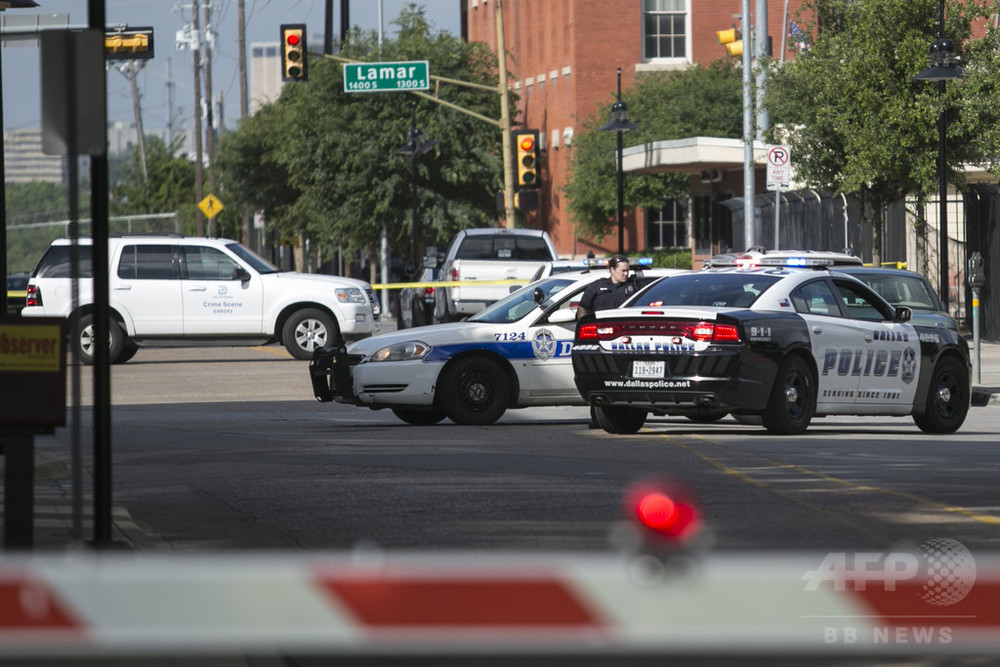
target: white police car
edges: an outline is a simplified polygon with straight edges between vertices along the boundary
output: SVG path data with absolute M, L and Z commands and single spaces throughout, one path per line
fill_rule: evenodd
M 701 270 L 650 285 L 619 309 L 594 313 L 579 320 L 572 355 L 576 385 L 586 400 L 596 407 L 597 420 L 608 433 L 634 433 L 640 429 L 648 414 L 685 415 L 698 421 L 711 421 L 727 414 L 760 421 L 772 434 L 798 434 L 806 430 L 813 416 L 836 415 L 911 416 L 923 432 L 952 433 L 963 424 L 972 398 L 968 344 L 956 330 L 911 324 L 909 307 L 895 308 L 861 281 L 837 271 L 757 267 Z M 825 259 L 813 264 L 830 266 Z
M 320 401 L 336 401 L 375 409 L 390 408 L 396 416 L 410 424 L 434 424 L 447 417 L 459 424 L 493 424 L 507 409 L 543 405 L 585 405 L 573 382 L 570 354 L 574 332 L 577 303 L 588 283 L 608 276 L 606 268 L 590 271 L 562 273 L 531 283 L 466 320 L 381 334 L 356 342 L 348 348 L 323 348 L 316 352 L 309 367 L 315 394 Z M 674 269 L 651 269 L 634 273 L 631 278 L 644 285 L 658 277 L 688 272 Z

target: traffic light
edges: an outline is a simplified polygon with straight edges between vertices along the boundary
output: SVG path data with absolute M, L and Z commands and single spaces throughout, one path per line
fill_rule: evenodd
M 307 66 L 306 30 L 305 24 L 286 24 L 280 26 L 281 36 L 281 53 L 282 81 L 306 81 L 308 73 Z
M 539 135 L 537 130 L 520 130 L 512 133 L 515 147 L 515 182 L 518 187 L 529 187 L 534 188 L 538 187 L 538 139 Z
M 626 515 L 639 529 L 642 541 L 647 549 L 653 550 L 681 548 L 693 541 L 700 531 L 702 522 L 701 513 L 690 491 L 682 485 L 668 480 L 656 479 L 648 479 L 633 485 L 626 494 L 624 508 Z
M 141 27 L 135 28 L 123 27 L 106 31 L 104 41 L 105 60 L 114 60 L 150 59 L 154 57 L 153 27 Z
M 734 27 L 729 29 L 717 31 L 716 32 L 718 42 L 725 47 L 729 56 L 734 57 L 741 57 L 743 53 L 743 42 L 741 34 L 737 28 Z

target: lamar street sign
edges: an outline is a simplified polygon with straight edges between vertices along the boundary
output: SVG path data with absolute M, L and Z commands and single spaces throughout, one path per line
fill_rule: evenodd
M 402 61 L 393 62 L 344 63 L 343 67 L 345 92 L 377 92 L 426 90 L 430 88 L 429 65 L 428 61 Z

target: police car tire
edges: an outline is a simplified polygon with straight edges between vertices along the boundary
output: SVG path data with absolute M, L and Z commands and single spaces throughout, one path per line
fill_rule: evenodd
M 961 362 L 953 357 L 946 357 L 938 361 L 933 371 L 926 401 L 926 408 L 924 414 L 912 417 L 916 424 L 923 432 L 936 434 L 948 434 L 957 431 L 965 421 L 970 404 L 970 388 L 967 369 Z M 947 400 L 942 400 L 943 393 L 947 393 Z
M 409 424 L 419 426 L 434 425 L 445 419 L 446 415 L 443 410 L 437 409 L 405 408 L 400 407 L 390 409 L 394 415 L 401 420 Z
M 596 406 L 594 411 L 598 424 L 607 432 L 613 434 L 635 434 L 642 428 L 648 415 L 647 411 L 628 407 L 606 407 Z
M 298 360 L 311 360 L 315 350 L 321 347 L 335 347 L 340 341 L 339 331 L 331 316 L 321 310 L 313 308 L 307 308 L 295 312 L 286 321 L 282 331 L 282 341 L 288 352 Z
M 459 360 L 449 368 L 439 385 L 440 389 L 439 402 L 445 413 L 453 422 L 462 425 L 488 425 L 498 420 L 506 411 L 509 395 L 509 387 L 507 378 L 502 368 L 496 363 L 488 359 L 471 357 Z
M 95 363 L 94 348 L 94 339 L 95 335 L 93 314 L 87 313 L 79 318 L 73 333 L 72 348 L 75 356 L 82 364 L 91 365 Z M 113 362 L 118 359 L 122 352 L 125 336 L 120 326 L 115 321 L 109 321 L 109 354 L 108 359 Z
M 768 404 L 761 414 L 763 426 L 771 433 L 779 435 L 797 435 L 806 431 L 814 414 L 816 405 L 816 391 L 812 373 L 808 364 L 800 356 L 789 356 L 783 361 L 775 378 Z

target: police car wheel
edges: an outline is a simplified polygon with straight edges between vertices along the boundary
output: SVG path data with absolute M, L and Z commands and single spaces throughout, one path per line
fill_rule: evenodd
M 443 420 L 446 416 L 443 410 L 437 409 L 401 408 L 392 408 L 393 414 L 401 420 L 409 424 L 419 426 L 436 424 Z
M 761 415 L 763 426 L 771 433 L 781 435 L 795 435 L 805 432 L 815 411 L 816 400 L 815 393 L 815 385 L 809 365 L 799 356 L 790 356 L 784 360 L 776 376 L 768 405 Z
M 469 358 L 457 361 L 446 373 L 439 385 L 439 402 L 447 416 L 458 425 L 483 425 L 492 424 L 502 416 L 506 410 L 509 394 L 509 385 L 504 372 L 496 363 L 487 359 Z
M 332 347 L 339 343 L 339 332 L 336 325 L 330 316 L 321 310 L 310 308 L 306 308 L 293 313 L 286 322 L 282 331 L 282 342 L 290 354 L 297 359 L 304 360 L 311 360 L 316 349 L 323 347 Z
M 625 407 L 607 407 L 595 406 L 595 414 L 598 423 L 606 432 L 614 434 L 633 434 L 638 432 L 644 424 L 648 413 L 640 409 Z
M 956 432 L 964 422 L 970 405 L 970 389 L 967 370 L 960 361 L 952 357 L 947 357 L 940 360 L 934 369 L 926 402 L 925 414 L 913 416 L 916 425 L 924 432 L 938 434 L 946 434 Z
M 91 365 L 95 362 L 95 342 L 96 334 L 94 324 L 94 315 L 89 313 L 81 316 L 74 327 L 73 342 L 72 347 L 74 354 L 82 364 Z M 110 321 L 108 328 L 109 333 L 108 350 L 108 359 L 113 362 L 122 354 L 125 336 L 120 326 L 115 321 Z

